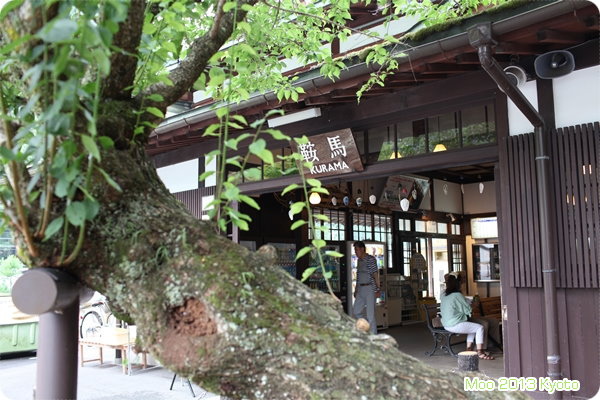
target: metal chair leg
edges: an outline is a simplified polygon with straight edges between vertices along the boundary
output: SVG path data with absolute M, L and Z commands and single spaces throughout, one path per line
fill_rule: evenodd
M 177 374 L 175 373 L 172 380 L 170 387 L 169 391 L 170 390 L 172 390 L 173 385 L 176 378 Z
M 191 383 L 189 379 L 187 379 L 187 381 L 188 385 L 193 397 L 195 397 L 195 394 L 192 387 Z

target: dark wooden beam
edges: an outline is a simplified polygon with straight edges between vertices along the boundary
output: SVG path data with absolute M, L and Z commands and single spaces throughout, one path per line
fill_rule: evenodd
M 428 74 L 432 73 L 436 74 L 440 73 L 447 74 L 462 73 L 475 71 L 481 68 L 477 65 L 471 64 L 461 64 L 439 63 L 433 64 L 427 64 L 421 74 Z
M 537 32 L 537 38 L 539 42 L 546 43 L 562 44 L 566 44 L 570 45 L 583 42 L 585 41 L 585 35 L 581 33 L 571 32 L 565 32 L 548 29 L 544 29 Z

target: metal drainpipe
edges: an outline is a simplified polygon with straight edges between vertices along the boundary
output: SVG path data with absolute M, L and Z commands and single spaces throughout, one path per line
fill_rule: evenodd
M 550 193 L 550 157 L 546 140 L 544 120 L 518 88 L 510 82 L 501 67 L 492 56 L 492 45 L 495 44 L 491 34 L 491 24 L 482 24 L 468 30 L 468 34 L 471 45 L 477 48 L 480 61 L 483 68 L 499 87 L 513 102 L 534 126 L 535 160 L 538 195 L 543 281 L 546 343 L 546 365 L 548 377 L 553 380 L 562 379 L 560 350 L 558 336 L 558 315 L 556 289 L 556 271 L 551 249 L 556 245 L 555 224 L 552 211 L 553 202 Z M 551 397 L 558 399 L 562 399 L 562 392 L 556 390 Z

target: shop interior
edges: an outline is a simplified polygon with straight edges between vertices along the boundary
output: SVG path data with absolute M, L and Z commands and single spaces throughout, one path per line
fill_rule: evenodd
M 281 196 L 281 192 L 267 193 L 255 197 L 261 206 L 260 212 L 245 206 L 240 210 L 252 217 L 250 231 L 240 232 L 240 243 L 253 251 L 264 244 L 271 244 L 277 249 L 279 266 L 298 279 L 308 267 L 317 265 L 315 254 L 295 260 L 296 250 L 306 246 L 313 237 L 324 239 L 327 243 L 326 249 L 342 253 L 343 258 L 325 256 L 325 268 L 332 273 L 330 283 L 335 294 L 342 302 L 346 311 L 351 307 L 353 286 L 353 267 L 356 261 L 352 245 L 355 240 L 365 241 L 368 252 L 377 258 L 384 288 L 378 301 L 377 320 L 380 329 L 422 321 L 424 317 L 421 304 L 439 303 L 444 274 L 454 271 L 461 271 L 467 283 L 463 289 L 465 296 L 500 297 L 500 275 L 498 229 L 496 209 L 496 186 L 494 178 L 494 163 L 483 163 L 478 165 L 460 166 L 441 170 L 349 181 L 341 179 L 325 185 L 330 195 L 312 193 L 309 199 L 313 213 L 327 216 L 329 221 L 317 220 L 318 224 L 327 226 L 329 230 L 312 232 L 306 226 L 293 231 L 289 229 L 297 217 L 289 218 L 289 203 L 299 199 L 299 193 L 291 193 Z M 328 291 L 321 271 L 317 270 L 305 283 L 316 290 Z M 424 257 L 425 266 L 411 265 L 412 249 Z

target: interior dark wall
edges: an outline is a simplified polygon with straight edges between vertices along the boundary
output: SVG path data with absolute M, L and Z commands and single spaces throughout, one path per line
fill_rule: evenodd
M 289 209 L 282 204 L 278 202 L 272 194 L 264 194 L 259 197 L 254 199 L 260 204 L 261 209 L 257 210 L 244 204 L 239 208 L 241 212 L 248 215 L 252 218 L 249 231 L 240 231 L 240 240 L 247 240 L 256 241 L 257 248 L 261 245 L 270 242 L 296 243 L 296 232 L 290 230 L 292 222 L 288 216 Z

